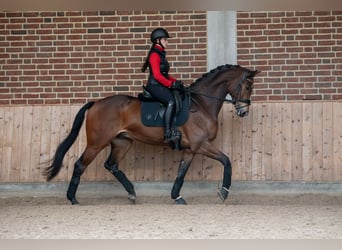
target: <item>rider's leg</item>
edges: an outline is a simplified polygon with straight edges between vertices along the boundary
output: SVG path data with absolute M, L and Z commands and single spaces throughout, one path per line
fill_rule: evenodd
M 164 138 L 164 142 L 168 142 L 173 140 L 172 126 L 174 113 L 175 109 L 175 102 L 172 100 L 170 100 L 167 105 L 164 118 L 165 120 L 165 129 Z

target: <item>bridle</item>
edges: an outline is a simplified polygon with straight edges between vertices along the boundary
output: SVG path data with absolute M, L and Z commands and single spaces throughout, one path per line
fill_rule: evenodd
M 242 87 L 242 83 L 245 81 L 253 82 L 251 80 L 247 78 L 247 74 L 245 71 L 242 77 L 239 82 L 238 87 L 237 85 L 238 91 L 238 101 L 235 100 L 234 106 L 237 102 L 239 102 L 243 103 L 248 104 L 240 107 L 250 106 L 249 105 L 251 104 L 251 100 L 249 99 L 245 99 L 241 98 Z
M 252 82 L 253 81 L 247 78 L 247 72 L 244 72 L 240 80 L 239 81 L 237 88 L 239 92 L 238 93 L 238 98 L 237 100 L 218 97 L 213 96 L 197 92 L 190 89 L 189 87 L 184 90 L 189 93 L 203 96 L 208 98 L 215 99 L 233 104 L 237 110 L 238 111 L 243 108 L 247 107 L 247 106 L 251 105 L 251 101 L 252 100 L 248 99 L 241 98 L 242 83 L 245 81 L 246 81 Z M 246 105 L 239 106 L 235 105 L 238 103 L 245 103 Z

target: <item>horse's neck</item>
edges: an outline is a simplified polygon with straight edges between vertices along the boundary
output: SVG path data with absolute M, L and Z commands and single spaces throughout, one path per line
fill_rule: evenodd
M 223 97 L 224 99 L 227 93 L 223 85 L 214 84 L 210 84 L 204 82 L 192 89 L 196 92 L 204 95 L 196 95 L 195 99 L 197 103 L 201 108 L 206 113 L 211 115 L 213 119 L 216 119 L 221 108 L 222 108 L 223 103 Z
M 228 95 L 228 89 L 233 90 L 237 88 L 234 86 L 237 81 L 236 80 L 239 76 L 241 72 L 239 71 L 233 71 L 227 70 L 229 71 L 223 71 L 219 72 L 215 75 L 213 75 L 211 79 L 204 79 L 195 86 L 194 85 L 194 90 L 205 95 L 205 96 L 200 95 L 196 96 L 196 101 L 201 104 L 201 105 L 206 112 L 216 119 L 223 104 L 223 99 Z M 217 97 L 215 98 L 210 98 L 206 96 Z

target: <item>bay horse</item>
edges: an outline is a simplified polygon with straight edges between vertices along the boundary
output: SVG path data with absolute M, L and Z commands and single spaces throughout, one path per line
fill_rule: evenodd
M 141 117 L 141 101 L 136 97 L 125 95 L 114 95 L 99 100 L 86 103 L 76 115 L 70 132 L 57 148 L 50 167 L 43 170 L 48 182 L 55 177 L 61 169 L 65 155 L 76 139 L 84 120 L 86 111 L 86 130 L 87 144 L 85 150 L 75 163 L 72 177 L 67 192 L 67 199 L 73 204 L 78 204 L 76 197 L 76 192 L 80 182 L 80 177 L 99 152 L 109 145 L 111 146 L 111 151 L 103 166 L 112 173 L 123 186 L 128 193 L 128 199 L 134 203 L 137 198 L 133 184 L 119 168 L 119 163 L 127 153 L 134 140 L 153 145 L 166 145 L 163 141 L 164 127 L 148 127 L 142 124 Z M 182 153 L 177 174 L 171 192 L 171 198 L 178 204 L 187 204 L 180 194 L 186 174 L 193 159 L 196 154 L 201 154 L 218 161 L 224 166 L 222 187 L 217 192 L 222 201 L 227 199 L 231 183 L 232 169 L 229 157 L 214 146 L 212 142 L 216 137 L 218 130 L 218 115 L 225 101 L 231 102 L 234 106 L 238 116 L 243 117 L 248 115 L 254 78 L 261 71 L 248 69 L 240 66 L 227 64 L 218 67 L 203 75 L 189 86 L 184 89 L 191 97 L 191 111 L 185 124 L 177 128 L 182 134 L 181 144 L 182 148 Z M 231 99 L 226 99 L 227 94 L 231 95 Z

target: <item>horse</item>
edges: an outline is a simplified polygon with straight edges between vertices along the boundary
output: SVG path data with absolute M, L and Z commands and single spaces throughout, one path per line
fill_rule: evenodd
M 81 176 L 87 167 L 101 150 L 110 144 L 111 150 L 104 166 L 122 185 L 128 193 L 128 199 L 134 204 L 136 200 L 136 193 L 133 184 L 119 168 L 119 164 L 126 154 L 135 140 L 152 145 L 166 145 L 163 139 L 164 133 L 164 127 L 148 127 L 141 123 L 141 99 L 128 95 L 114 95 L 94 101 L 90 101 L 80 108 L 74 119 L 70 132 L 57 148 L 54 156 L 51 160 L 52 164 L 44 169 L 44 174 L 48 181 L 52 180 L 62 168 L 64 156 L 75 141 L 86 116 L 86 132 L 87 144 L 82 154 L 74 164 L 74 170 L 67 191 L 67 198 L 72 205 L 80 203 L 76 198 L 76 194 L 80 181 Z M 211 143 L 217 137 L 218 127 L 218 115 L 225 101 L 233 104 L 239 117 L 247 116 L 251 102 L 250 98 L 252 93 L 254 78 L 261 71 L 248 69 L 237 65 L 226 64 L 217 67 L 209 72 L 204 74 L 191 84 L 182 90 L 190 96 L 191 104 L 191 111 L 186 122 L 177 128 L 182 133 L 181 142 L 181 158 L 176 177 L 171 190 L 171 196 L 175 204 L 188 204 L 180 194 L 186 174 L 196 154 L 201 154 L 218 161 L 223 165 L 223 178 L 222 185 L 216 192 L 223 203 L 227 198 L 231 184 L 232 168 L 230 158 Z M 225 98 L 229 93 L 231 98 Z

